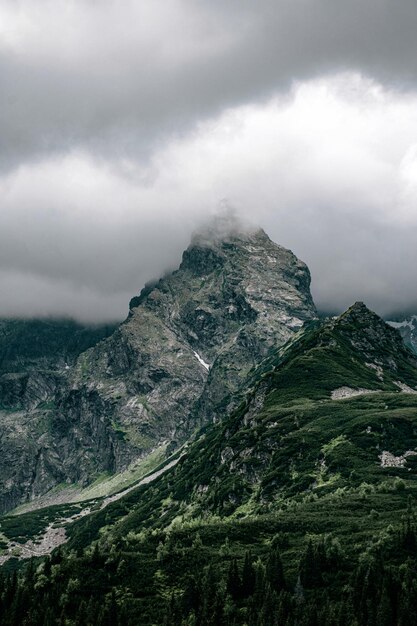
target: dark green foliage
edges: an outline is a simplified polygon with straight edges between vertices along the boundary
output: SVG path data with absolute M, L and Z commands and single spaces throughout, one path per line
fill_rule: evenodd
M 74 361 L 77 356 L 114 332 L 116 325 L 112 324 L 89 326 L 85 326 L 71 320 L 61 320 L 49 319 L 29 320 L 5 319 L 0 321 L 0 372 L 15 372 L 24 371 L 34 365 L 38 366 L 43 361 L 47 365 L 50 361 L 56 362 L 60 359 L 70 362 Z
M 286 586 L 282 562 L 279 553 L 277 549 L 272 549 L 268 557 L 266 565 L 266 573 L 267 577 L 270 582 L 272 590 L 278 592 L 282 591 Z
M 226 589 L 228 594 L 235 600 L 239 599 L 242 593 L 242 584 L 239 573 L 236 559 L 233 559 L 230 564 L 227 579 Z
M 306 551 L 302 558 L 300 565 L 300 580 L 304 588 L 309 589 L 319 588 L 323 583 L 321 568 L 321 555 L 319 550 L 316 546 L 314 549 L 311 539 L 308 543 Z
M 256 575 L 255 569 L 253 565 L 253 560 L 251 552 L 246 552 L 244 562 L 242 574 L 242 597 L 246 598 L 252 595 L 255 589 Z
M 57 551 L 40 566 L 28 565 L 25 569 L 0 581 L 1 615 L 0 624 L 81 624 L 88 626 L 99 624 L 137 625 L 165 624 L 169 625 L 195 624 L 318 625 L 412 624 L 417 603 L 414 503 L 415 489 L 409 486 L 401 493 L 369 493 L 364 499 L 347 494 L 339 504 L 329 495 L 317 501 L 301 503 L 292 511 L 256 516 L 241 520 L 207 521 L 195 526 L 181 525 L 166 532 L 148 531 L 141 535 L 104 537 L 86 551 L 70 552 L 67 548 Z M 378 510 L 379 517 L 368 516 L 371 510 Z M 315 529 L 314 539 L 305 535 Z
M 381 467 L 382 450 L 401 458 L 405 451 L 417 448 L 417 395 L 400 393 L 396 380 L 414 387 L 417 383 L 416 363 L 395 332 L 358 305 L 336 321 L 311 326 L 296 343 L 273 355 L 251 374 L 252 385 L 245 401 L 229 419 L 201 430 L 176 466 L 153 482 L 131 491 L 123 498 L 68 527 L 69 543 L 49 559 L 6 576 L 0 586 L 0 625 L 49 624 L 78 625 L 255 626 L 406 626 L 417 623 L 417 534 L 414 510 L 417 497 L 417 463 L 411 455 L 396 466 Z M 50 518 L 46 510 L 31 516 L 5 519 L 1 529 L 7 536 L 23 538 L 22 523 L 33 533 Z M 330 392 L 344 386 L 373 390 L 377 393 L 332 401 Z M 371 364 L 382 363 L 383 378 Z
M 44 532 L 47 526 L 61 516 L 76 514 L 80 509 L 79 505 L 75 504 L 73 505 L 57 505 L 16 516 L 5 516 L 1 518 L 0 527 L 2 532 L 6 535 L 8 539 L 21 543 L 25 543 L 28 539 L 32 539 Z

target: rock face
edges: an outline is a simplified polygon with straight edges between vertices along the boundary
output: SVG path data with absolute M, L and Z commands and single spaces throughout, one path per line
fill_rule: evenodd
M 129 316 L 111 336 L 80 355 L 75 365 L 40 385 L 39 403 L 24 404 L 24 389 L 35 382 L 21 379 L 13 373 L 2 414 L 4 436 L 0 445 L 4 465 L 1 471 L 3 487 L 0 497 L 2 511 L 63 481 L 86 484 L 100 471 L 116 472 L 126 468 L 131 460 L 145 455 L 163 442 L 175 445 L 183 441 L 200 425 L 225 415 L 239 396 L 237 392 L 248 373 L 271 349 L 286 343 L 305 322 L 317 316 L 309 290 L 310 275 L 306 266 L 289 251 L 272 242 L 263 231 L 221 233 L 214 228 L 196 236 L 184 254 L 179 269 L 152 285 L 148 285 L 131 301 Z
M 66 387 L 69 368 L 74 365 L 79 354 L 112 334 L 115 325 L 85 326 L 69 320 L 27 320 L 5 319 L 0 321 L 0 475 L 1 479 L 0 494 L 0 511 L 6 511 L 15 506 L 23 497 L 30 498 L 48 490 L 66 477 L 65 472 L 60 467 L 60 459 L 51 439 L 50 425 L 58 394 Z
M 315 310 L 309 291 L 310 277 L 307 267 L 290 252 L 274 244 L 263 231 L 217 237 L 212 231 L 196 237 L 184 254 L 180 268 L 151 287 L 146 287 L 139 296 L 131 301 L 129 317 L 109 340 L 81 356 L 72 380 L 73 391 L 95 393 L 104 401 L 121 434 L 115 455 L 115 467 L 119 470 L 132 455 L 144 452 L 163 440 L 184 440 L 194 428 L 208 420 L 219 417 L 251 368 L 265 356 L 271 346 L 282 345 L 308 320 L 315 317 Z
M 417 354 L 417 315 L 411 315 L 411 316 L 402 318 L 398 320 L 394 321 L 388 321 L 387 323 L 398 330 L 402 337 L 405 344 L 408 346 Z
M 383 371 L 385 367 L 392 373 L 398 370 L 398 365 L 395 358 L 397 355 L 411 363 L 414 368 L 417 360 L 405 346 L 400 333 L 390 325 L 385 322 L 361 302 L 357 302 L 342 315 L 333 324 L 353 347 L 361 351 L 362 355 L 368 359 L 367 367 L 372 367 L 377 373 L 379 378 L 383 378 Z

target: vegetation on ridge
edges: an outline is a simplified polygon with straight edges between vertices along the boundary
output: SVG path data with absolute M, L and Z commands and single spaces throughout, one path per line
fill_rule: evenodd
M 68 529 L 69 542 L 46 560 L 28 566 L 16 577 L 12 572 L 18 562 L 8 561 L 3 586 L 1 624 L 170 625 L 327 626 L 411 626 L 417 619 L 417 546 L 415 512 L 417 497 L 417 393 L 417 370 L 414 356 L 404 347 L 398 334 L 359 304 L 338 319 L 308 328 L 292 344 L 269 356 L 251 376 L 252 387 L 244 403 L 228 419 L 204 428 L 174 468 L 104 509 L 73 523 Z M 339 388 L 359 395 L 334 395 Z

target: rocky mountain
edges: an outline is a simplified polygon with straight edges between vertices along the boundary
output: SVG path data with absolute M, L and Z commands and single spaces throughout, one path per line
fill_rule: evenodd
M 251 371 L 271 350 L 289 341 L 305 323 L 317 317 L 309 290 L 310 278 L 308 268 L 289 251 L 272 242 L 263 231 L 225 232 L 216 225 L 196 236 L 185 252 L 179 269 L 142 290 L 141 295 L 131 300 L 129 317 L 110 336 L 79 355 L 75 363 L 66 365 L 57 375 L 56 369 L 41 376 L 30 374 L 30 379 L 24 381 L 18 372 L 9 372 L 3 380 L 1 421 L 4 434 L 0 443 L 1 510 L 5 511 L 26 500 L 34 499 L 59 485 L 86 485 L 103 472 L 117 473 L 126 470 L 130 463 L 156 450 L 171 450 L 182 443 L 202 424 L 223 419 L 239 401 L 245 391 L 244 382 Z
M 256 383 L 245 404 L 224 424 L 204 435 L 174 471 L 178 476 L 170 480 L 174 501 L 177 487 L 182 492 L 184 483 L 192 486 L 187 497 L 195 516 L 201 505 L 200 514 L 213 513 L 227 516 L 243 510 L 247 514 L 250 507 L 259 512 L 267 504 L 306 492 L 317 493 L 359 485 L 365 480 L 375 483 L 383 480 L 388 467 L 415 468 L 417 459 L 417 427 L 415 423 L 417 404 L 417 359 L 404 345 L 398 332 L 390 327 L 361 303 L 357 303 L 337 319 L 305 331 L 300 338 L 265 361 L 257 372 Z
M 49 412 L 55 405 L 55 398 L 60 389 L 65 386 L 68 373 L 80 354 L 112 334 L 115 325 L 84 326 L 71 320 L 42 319 L 38 320 L 2 319 L 0 323 L 0 411 L 1 437 L 0 474 L 2 483 L 0 489 L 0 510 L 7 510 L 15 505 L 23 493 L 33 495 L 40 489 L 48 488 L 54 484 L 54 479 L 49 476 L 48 469 L 42 470 L 42 476 L 35 477 L 42 461 L 41 442 L 48 440 L 47 428 Z M 39 488 L 35 486 L 38 480 Z
M 246 378 L 246 393 L 240 405 L 215 423 L 209 423 L 166 463 L 136 486 L 112 498 L 96 498 L 76 509 L 54 507 L 18 517 L 2 518 L 3 541 L 15 541 L 14 550 L 40 551 L 52 532 L 61 533 L 63 548 L 35 572 L 29 568 L 14 585 L 26 592 L 25 611 L 35 625 L 58 618 L 66 624 L 162 624 L 207 626 L 213 624 L 272 626 L 283 622 L 289 626 L 410 624 L 416 619 L 415 566 L 417 555 L 417 530 L 414 513 L 417 500 L 417 358 L 404 344 L 399 333 L 359 302 L 338 318 L 308 323 L 285 344 L 271 349 Z M 12 588 L 5 597 L 11 616 L 16 591 Z
M 417 315 L 412 315 L 407 317 L 406 317 L 388 321 L 388 323 L 399 331 L 404 341 L 413 351 L 417 353 Z
M 151 499 L 145 513 L 134 510 L 123 521 L 126 529 L 158 521 L 165 510 L 165 524 L 181 513 L 184 518 L 215 514 L 224 516 L 269 510 L 272 504 L 305 493 L 327 493 L 335 489 L 358 486 L 365 480 L 376 484 L 386 479 L 386 468 L 417 468 L 417 359 L 403 343 L 399 333 L 361 303 L 357 303 L 337 319 L 313 325 L 284 347 L 276 350 L 259 365 L 252 377 L 253 385 L 245 400 L 229 418 L 203 431 L 174 468 L 160 479 L 159 495 Z M 163 502 L 169 492 L 172 503 L 168 513 Z
M 66 371 L 74 365 L 79 355 L 105 338 L 110 336 L 117 325 L 84 326 L 71 320 L 39 319 L 28 320 L 18 319 L 2 319 L 0 323 L 0 407 L 7 411 L 32 409 L 52 396 L 65 378 Z

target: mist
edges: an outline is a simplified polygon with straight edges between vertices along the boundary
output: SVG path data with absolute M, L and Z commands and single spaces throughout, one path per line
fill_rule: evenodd
M 311 267 L 313 296 L 320 310 L 339 312 L 358 299 L 383 315 L 417 310 L 417 133 L 416 10 L 412 1 L 337 4 L 324 1 L 280 2 L 198 3 L 178 0 L 150 3 L 82 2 L 21 0 L 0 5 L 0 74 L 2 89 L 0 132 L 0 316 L 68 316 L 91 322 L 124 319 L 130 298 L 139 293 L 145 283 L 178 266 L 194 232 L 229 206 L 243 222 L 264 228 L 274 241 L 291 249 Z

